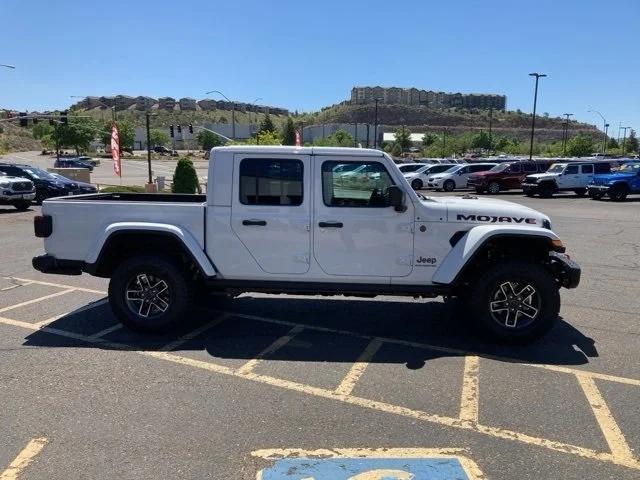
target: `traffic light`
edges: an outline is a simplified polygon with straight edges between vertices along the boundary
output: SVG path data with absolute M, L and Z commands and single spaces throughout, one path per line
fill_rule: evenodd
M 61 112 L 61 116 L 60 119 L 62 124 L 64 125 L 68 125 L 68 116 L 67 118 L 68 111 L 66 110 Z
M 173 138 L 174 138 L 174 125 L 170 125 L 169 127 L 170 133 L 170 137 Z
M 19 120 L 20 127 L 27 127 L 28 125 L 28 119 L 26 118 L 21 118 L 27 116 L 27 113 L 23 112 L 21 112 L 19 113 L 20 121 Z
M 177 125 L 177 132 L 181 134 L 182 132 L 182 130 L 181 125 Z
M 193 134 L 193 125 L 191 124 L 189 124 L 189 133 L 192 134 Z

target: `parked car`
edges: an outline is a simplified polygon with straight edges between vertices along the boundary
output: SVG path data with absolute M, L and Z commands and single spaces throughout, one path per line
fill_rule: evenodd
M 434 164 L 424 166 L 413 172 L 405 173 L 404 176 L 410 184 L 414 190 L 418 190 L 424 188 L 424 186 L 428 184 L 428 180 L 429 176 L 446 171 L 456 165 L 450 164 Z
M 612 201 L 622 201 L 626 199 L 629 194 L 640 194 L 640 162 L 627 162 L 620 167 L 620 169 L 609 174 L 600 174 L 594 175 L 592 182 L 587 187 L 589 196 L 595 199 L 600 199 L 607 194 Z
M 547 198 L 551 197 L 556 193 L 564 191 L 572 191 L 577 195 L 584 195 L 587 191 L 587 187 L 592 180 L 595 174 L 611 173 L 611 166 L 609 162 L 567 162 L 555 163 L 544 173 L 527 175 L 522 185 L 524 193 L 528 196 L 533 196 L 537 194 L 543 198 Z
M 560 287 L 573 288 L 580 284 L 580 267 L 562 253 L 566 250 L 544 213 L 513 203 L 467 197 L 432 198 L 428 203 L 413 192 L 387 154 L 376 150 L 348 148 L 231 146 L 212 149 L 213 162 L 209 163 L 207 195 L 110 193 L 46 200 L 41 215 L 34 218 L 35 235 L 44 240 L 45 254 L 32 258 L 33 267 L 42 272 L 75 275 L 83 272 L 110 279 L 108 300 L 116 317 L 131 330 L 157 332 L 180 326 L 188 317 L 194 294 L 201 289 L 224 293 L 260 292 L 321 295 L 455 296 L 467 306 L 472 320 L 495 340 L 522 342 L 542 336 L 555 325 L 560 311 Z M 346 164 L 377 172 L 381 181 L 342 189 L 338 180 L 347 172 Z
M 61 158 L 54 162 L 54 168 L 83 168 L 87 169 L 92 172 L 94 167 L 90 164 L 84 161 L 80 160 L 76 158 Z
M 99 159 L 95 159 L 91 157 L 84 155 L 77 157 L 78 159 L 79 160 L 89 164 L 95 167 L 101 164 Z
M 487 192 L 493 194 L 503 191 L 522 188 L 522 183 L 527 174 L 543 173 L 548 169 L 550 164 L 545 162 L 514 161 L 516 162 L 509 162 L 499 163 L 489 170 L 470 175 L 467 182 L 467 186 L 474 189 L 478 194 Z
M 471 164 L 457 165 L 439 174 L 430 176 L 427 183 L 428 187 L 449 192 L 459 188 L 466 188 L 468 177 L 473 174 L 489 170 L 494 167 L 497 163 L 475 163 Z
M 9 176 L 5 172 L 0 172 L 0 205 L 11 205 L 20 210 L 27 210 L 35 197 L 35 185 L 29 180 L 24 178 Z
M 61 182 L 68 185 L 73 188 L 74 194 L 84 194 L 97 193 L 98 191 L 97 187 L 89 183 L 83 182 L 78 181 L 67 178 L 60 174 L 51 172 L 50 174 L 56 178 Z
M 63 180 L 59 177 L 54 175 L 39 168 L 28 165 L 0 163 L 0 171 L 12 176 L 25 178 L 31 180 L 35 186 L 36 190 L 35 201 L 39 204 L 47 198 L 79 194 L 83 192 L 78 189 L 77 184 L 69 179 Z
M 422 167 L 430 165 L 431 164 L 425 163 L 421 163 L 413 162 L 415 163 L 411 163 L 399 164 L 398 166 L 399 170 L 404 174 L 411 173 L 409 172 L 414 172 Z

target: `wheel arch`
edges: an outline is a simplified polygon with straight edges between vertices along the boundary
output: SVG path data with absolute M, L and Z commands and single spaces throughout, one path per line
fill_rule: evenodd
M 216 277 L 215 267 L 195 238 L 187 231 L 175 225 L 143 223 L 130 223 L 126 222 L 111 224 L 105 229 L 104 233 L 96 242 L 85 260 L 86 270 L 91 274 L 102 277 L 109 277 L 119 262 L 137 253 L 161 253 L 177 259 L 188 260 L 204 278 Z
M 536 258 L 547 257 L 550 251 L 559 251 L 564 249 L 553 244 L 560 241 L 559 237 L 550 230 L 538 227 L 499 227 L 482 225 L 474 227 L 461 237 L 437 269 L 432 279 L 434 283 L 455 286 L 460 284 L 480 266 L 496 260 L 493 256 L 520 258 Z

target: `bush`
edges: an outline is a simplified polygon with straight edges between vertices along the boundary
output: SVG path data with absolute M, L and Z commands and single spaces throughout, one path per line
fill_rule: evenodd
M 181 193 L 194 194 L 198 188 L 198 177 L 194 166 L 191 160 L 187 157 L 181 157 L 178 161 L 175 172 L 173 177 L 172 190 L 173 193 Z
M 133 186 L 123 185 L 121 186 L 111 186 L 100 189 L 100 193 L 144 193 L 145 191 L 144 187 L 138 186 Z

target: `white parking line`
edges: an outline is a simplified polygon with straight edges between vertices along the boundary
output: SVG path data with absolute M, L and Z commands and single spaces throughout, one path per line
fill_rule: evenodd
M 91 289 L 65 284 L 56 283 L 36 280 L 27 279 L 16 277 L 4 277 L 5 279 L 21 281 L 22 282 L 29 282 L 30 284 L 51 286 L 54 287 L 68 289 L 73 289 L 84 292 L 89 293 L 93 293 L 101 295 L 105 295 L 109 292 L 104 291 Z
M 69 289 L 54 293 L 41 297 L 16 304 L 8 306 L 9 307 L 0 308 L 0 314 L 10 310 L 40 302 L 46 300 L 53 298 L 70 293 L 76 290 L 75 288 L 69 288 Z

